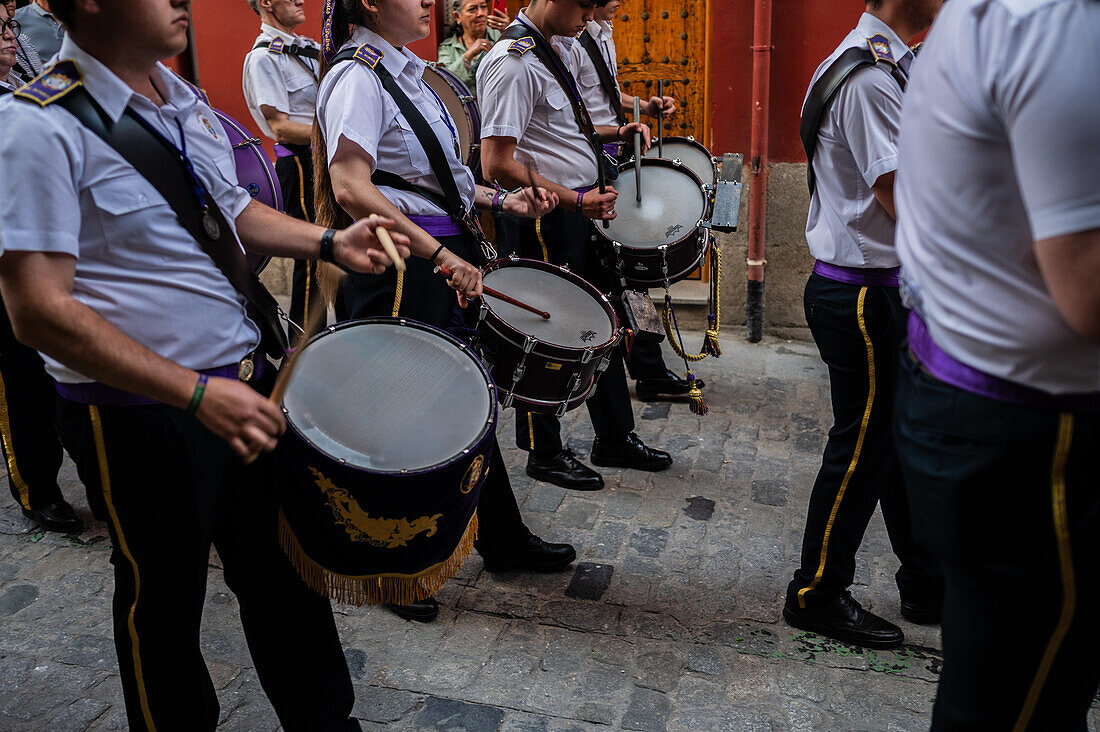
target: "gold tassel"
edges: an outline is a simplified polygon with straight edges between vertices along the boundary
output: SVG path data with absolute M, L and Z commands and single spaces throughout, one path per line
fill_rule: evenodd
M 459 571 L 468 558 L 478 534 L 478 516 L 475 512 L 455 550 L 445 561 L 414 574 L 380 574 L 353 576 L 340 574 L 323 567 L 306 554 L 281 509 L 278 528 L 281 546 L 299 575 L 313 590 L 334 601 L 359 607 L 370 604 L 394 603 L 402 605 L 425 599 L 433 595 Z
M 721 350 L 718 338 L 718 330 L 716 325 L 714 316 L 708 316 L 708 327 L 705 333 L 702 352 L 716 358 L 721 356 Z
M 690 388 L 689 393 L 689 406 L 692 413 L 701 416 L 708 414 L 709 410 L 704 400 L 701 390 L 697 387 L 694 375 L 689 371 L 687 375 Z

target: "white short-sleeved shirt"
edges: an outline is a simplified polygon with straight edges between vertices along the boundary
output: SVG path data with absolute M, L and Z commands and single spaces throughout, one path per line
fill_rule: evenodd
M 898 129 L 901 122 L 903 91 L 887 63 L 882 62 L 855 71 L 837 91 L 823 116 L 813 162 L 817 185 L 811 199 L 805 237 L 814 258 L 835 265 L 859 268 L 893 268 L 899 265 L 894 246 L 894 222 L 874 197 L 871 186 L 882 176 L 896 170 Z M 913 53 L 889 26 L 871 14 L 864 13 L 857 26 L 815 72 L 809 86 L 810 90 L 843 52 L 856 47 L 868 48 L 868 39 L 880 34 L 889 40 L 893 57 L 904 72 L 912 65 Z
M 326 142 L 329 164 L 333 160 L 342 137 L 356 144 L 370 156 L 373 170 L 380 169 L 394 174 L 413 184 L 442 194 L 442 189 L 433 172 L 426 152 L 390 94 L 383 87 L 376 72 L 354 59 L 336 65 L 322 80 L 318 96 L 317 119 Z M 438 138 L 467 210 L 473 205 L 475 182 L 472 173 L 459 158 L 457 128 L 445 105 L 423 80 L 425 62 L 407 49 L 398 50 L 374 32 L 357 26 L 344 49 L 355 48 L 367 44 L 383 53 L 381 63 L 429 123 Z M 423 197 L 411 192 L 379 186 L 386 197 L 405 215 L 445 215 L 444 211 Z
M 102 316 L 129 337 L 167 359 L 193 369 L 206 369 L 236 363 L 259 344 L 259 330 L 246 316 L 244 300 L 190 234 L 177 221 L 175 213 L 155 187 L 100 138 L 59 105 L 43 107 L 6 95 L 0 102 L 0 181 L 16 181 L 0 199 L 4 251 L 61 253 L 76 258 L 73 297 Z M 75 62 L 82 73 L 85 88 L 111 120 L 118 120 L 128 107 L 177 146 L 181 146 L 179 122 L 183 129 L 188 157 L 231 226 L 252 199 L 247 191 L 237 186 L 233 152 L 228 139 L 209 107 L 197 99 L 188 86 L 165 67 L 158 64 L 152 79 L 167 104 L 159 108 L 146 98 L 134 93 L 121 79 L 65 37 L 58 58 Z M 48 372 L 59 382 L 77 383 L 91 380 L 45 355 Z
M 477 86 L 482 119 L 481 138 L 502 137 L 518 140 L 514 156 L 518 162 L 531 165 L 543 177 L 565 187 L 574 189 L 593 185 L 597 178 L 597 162 L 590 143 L 578 126 L 567 93 L 532 50 L 520 55 L 508 51 L 512 41 L 502 41 L 495 44 L 483 60 L 477 74 Z M 555 46 L 567 70 L 576 77 L 578 70 L 567 44 L 556 42 Z M 522 10 L 513 24 L 522 24 L 533 34 L 539 34 Z
M 243 68 L 243 93 L 251 114 L 263 133 L 274 140 L 274 135 L 261 110 L 261 106 L 269 106 L 281 113 L 287 114 L 291 122 L 312 125 L 316 106 L 319 66 L 319 61 L 305 58 L 288 53 L 273 53 L 267 48 L 255 48 L 257 43 L 279 40 L 284 44 L 320 49 L 317 43 L 307 38 L 283 32 L 267 24 L 262 24 L 260 34 L 253 45 L 253 49 L 246 55 Z
M 1100 346 L 1074 333 L 1061 316 L 1039 272 L 1033 249 L 1036 241 L 1100 228 L 1100 74 L 1100 2 L 1089 0 L 951 0 L 944 7 L 926 42 L 909 88 L 901 137 L 897 192 L 899 253 L 903 266 L 903 293 L 924 319 L 936 344 L 959 362 L 989 374 L 1050 393 L 1100 392 Z
M 598 72 L 588 53 L 578 40 L 570 40 L 569 47 L 573 64 L 578 70 L 577 79 L 583 99 L 594 125 L 618 126 L 619 122 L 614 110 L 618 108 L 619 98 L 610 100 L 602 85 Z M 617 54 L 611 24 L 603 21 L 590 21 L 585 32 L 589 33 L 595 41 L 618 89 L 617 70 Z

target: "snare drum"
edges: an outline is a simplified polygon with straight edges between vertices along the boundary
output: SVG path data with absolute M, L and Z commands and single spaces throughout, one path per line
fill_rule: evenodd
M 712 185 L 717 181 L 717 165 L 715 159 L 707 149 L 692 137 L 672 137 L 666 136 L 663 140 L 663 151 L 659 149 L 658 141 L 654 139 L 651 147 L 644 157 L 672 160 L 678 160 L 696 174 L 702 182 Z
M 330 327 L 306 343 L 282 403 L 289 427 L 278 448 L 296 480 L 282 487 L 279 534 L 282 546 L 307 584 L 328 598 L 357 605 L 385 602 L 406 603 L 430 596 L 462 567 L 477 533 L 476 509 L 480 490 L 488 472 L 495 436 L 497 400 L 489 373 L 470 347 L 438 329 L 406 319 L 370 318 Z
M 636 175 L 633 162 L 622 165 L 615 186 L 618 193 L 615 209 L 617 215 L 605 229 L 599 222 L 593 228 L 609 245 L 608 264 L 629 286 L 642 289 L 657 286 L 666 286 L 683 279 L 700 265 L 708 249 L 709 235 L 703 226 L 709 204 L 709 195 L 699 178 L 691 169 L 677 161 L 647 158 L 642 161 L 642 202 L 636 202 Z
M 262 146 L 261 140 L 253 135 L 243 126 L 233 118 L 217 109 L 212 109 L 215 115 L 226 133 L 233 148 L 238 184 L 247 190 L 253 199 L 279 211 L 283 211 L 281 188 L 275 171 Z M 267 256 L 248 253 L 247 258 L 254 272 L 258 274 L 266 267 L 271 258 Z
M 514 256 L 492 262 L 484 269 L 483 280 L 485 285 L 551 314 L 547 320 L 487 294 L 483 295 L 478 327 L 483 357 L 495 379 L 502 407 L 519 406 L 533 412 L 560 415 L 583 404 L 595 387 L 596 381 L 609 364 L 611 351 L 621 337 L 619 321 L 607 297 L 565 267 Z
M 480 154 L 481 122 L 479 108 L 476 98 L 459 78 L 443 66 L 435 63 L 429 63 L 425 69 L 423 79 L 438 96 L 456 123 L 461 153 L 459 157 L 464 159 L 465 164 L 473 171 L 476 180 L 480 180 Z

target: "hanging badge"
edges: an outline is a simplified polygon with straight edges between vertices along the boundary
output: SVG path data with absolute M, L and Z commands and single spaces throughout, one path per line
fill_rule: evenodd
M 209 212 L 205 212 L 203 216 L 203 227 L 205 232 L 210 239 L 215 240 L 220 239 L 221 234 L 221 230 L 219 225 L 213 216 Z

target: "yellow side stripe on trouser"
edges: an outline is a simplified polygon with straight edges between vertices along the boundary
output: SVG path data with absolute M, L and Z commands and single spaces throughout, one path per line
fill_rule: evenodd
M 549 263 L 548 248 L 542 234 L 541 219 L 543 218 L 540 216 L 536 218 L 535 223 L 536 232 L 538 240 L 541 246 L 542 254 L 542 260 Z
M 530 449 L 531 451 L 535 451 L 535 435 L 533 421 L 533 416 L 529 411 L 527 415 L 528 421 Z
M 118 538 L 119 549 L 130 564 L 134 575 L 134 600 L 130 608 L 127 621 L 131 643 L 134 668 L 141 706 L 146 726 L 151 731 L 155 731 L 145 687 L 139 650 L 139 640 L 136 629 L 135 616 L 140 590 L 140 577 L 137 563 L 130 551 L 121 527 L 112 499 L 110 478 L 105 447 L 101 418 L 97 407 L 90 404 L 89 409 L 99 467 L 104 500 L 108 509 L 110 519 Z
M 19 502 L 22 508 L 29 510 L 31 507 L 29 503 L 29 487 L 23 479 L 19 471 L 16 460 L 10 422 L 10 414 L 6 397 L 6 387 L 1 375 L 0 378 L 0 438 L 3 442 L 3 446 L 6 457 L 9 476 L 19 495 Z
M 1067 513 L 1065 473 L 1071 444 L 1074 421 L 1073 414 L 1061 413 L 1055 451 L 1052 462 L 1051 479 L 1053 519 L 1059 555 L 1063 588 L 1063 605 L 1059 620 L 1045 651 L 1021 712 L 1014 727 L 1014 732 L 1021 732 L 1027 728 L 1036 706 L 1056 656 L 1073 620 L 1076 601 L 1076 592 Z
M 865 320 L 865 301 L 868 287 L 864 286 L 860 289 L 857 307 L 857 320 L 866 347 L 868 364 L 869 386 L 866 404 L 852 459 L 841 484 L 830 514 L 822 543 L 819 565 L 813 580 L 808 586 L 799 590 L 798 595 L 800 609 L 806 607 L 804 595 L 815 588 L 821 581 L 825 567 L 829 542 L 833 526 L 848 485 L 857 466 L 866 434 L 876 391 L 874 352 L 873 345 L 868 332 Z
M 305 281 L 304 294 L 303 317 L 303 327 L 307 327 L 305 324 L 309 323 L 310 293 L 312 263 L 308 259 L 305 263 Z

